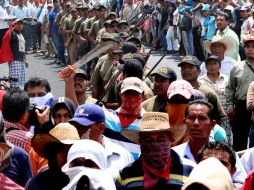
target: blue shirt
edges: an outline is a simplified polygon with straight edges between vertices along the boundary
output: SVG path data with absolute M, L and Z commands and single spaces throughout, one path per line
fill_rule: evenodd
M 28 8 L 25 6 L 24 5 L 21 9 L 21 7 L 17 5 L 18 6 L 13 7 L 13 9 L 11 11 L 10 15 L 13 16 L 17 17 L 19 19 L 23 19 L 23 18 L 31 16 L 29 13 Z
M 30 161 L 27 153 L 21 148 L 17 146 L 14 146 L 13 148 L 11 164 L 5 169 L 3 170 L 3 174 L 4 174 L 16 183 L 24 187 L 29 179 L 32 177 L 32 174 Z
M 140 146 L 137 144 L 136 144 L 125 137 L 120 133 L 123 129 L 132 130 L 140 130 L 141 117 L 135 120 L 125 128 L 122 128 L 118 115 L 118 110 L 115 111 L 111 110 L 104 110 L 105 114 L 105 120 L 106 128 L 104 132 L 104 135 L 109 138 L 112 142 L 117 144 L 123 147 L 129 151 L 131 153 L 135 160 L 137 159 L 140 153 Z M 141 116 L 145 111 L 142 107 Z
M 49 22 L 52 27 L 51 28 L 51 32 L 56 33 L 58 33 L 58 28 L 55 22 L 55 19 L 57 15 L 60 11 L 60 9 L 55 9 L 55 8 L 50 12 L 49 17 Z

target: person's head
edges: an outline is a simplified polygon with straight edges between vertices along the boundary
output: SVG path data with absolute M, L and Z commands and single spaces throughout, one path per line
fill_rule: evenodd
M 184 80 L 177 80 L 173 82 L 172 82 L 169 87 L 167 93 L 168 103 L 175 104 L 186 104 L 190 101 L 193 100 L 194 93 L 193 88 L 190 83 Z
M 49 116 L 52 124 L 55 125 L 59 124 L 60 123 L 64 123 L 69 121 L 74 115 L 75 110 L 75 106 L 73 102 L 69 98 L 63 97 L 59 97 L 53 102 L 50 108 L 50 114 Z
M 240 15 L 244 20 L 249 18 L 250 15 L 251 7 L 247 5 L 245 5 L 241 7 L 240 10 Z
M 18 0 L 18 6 L 23 7 L 25 3 L 25 1 L 23 0 Z
M 105 6 L 101 5 L 100 4 L 99 13 L 99 18 L 104 19 L 106 18 L 107 12 L 107 8 Z
M 219 74 L 221 66 L 221 61 L 219 57 L 214 55 L 209 56 L 206 60 L 205 63 L 207 69 L 207 73 L 208 75 L 211 74 Z
M 177 77 L 177 76 L 174 70 L 168 67 L 161 67 L 155 72 L 150 76 L 154 77 L 154 85 L 153 90 L 154 94 L 158 96 L 159 98 L 163 98 L 167 97 L 167 91 L 170 84 L 174 81 L 176 81 Z
M 142 79 L 143 75 L 143 69 L 142 65 L 138 60 L 134 59 L 120 59 L 119 62 L 124 64 L 123 65 L 122 69 L 123 71 L 123 79 L 130 77 L 136 77 L 140 79 Z
M 105 114 L 103 110 L 100 106 L 93 104 L 83 104 L 78 107 L 75 113 L 73 118 L 68 122 L 72 124 L 77 128 L 77 129 L 81 138 L 84 139 L 88 139 L 96 141 L 100 143 L 102 139 L 102 135 L 105 129 Z
M 86 72 L 80 69 L 77 69 L 76 72 L 76 74 L 74 78 L 74 88 L 75 94 L 85 94 L 87 87 L 87 74 L 85 73 Z
M 247 36 L 244 40 L 244 51 L 247 58 L 247 59 L 252 60 L 254 60 L 254 37 L 250 36 L 248 38 Z
M 209 16 L 210 6 L 209 4 L 206 4 L 202 7 L 201 12 L 202 16 L 205 17 Z
M 139 78 L 135 77 L 129 77 L 125 79 L 124 79 L 121 85 L 120 92 L 120 97 L 122 102 L 121 109 L 121 110 L 125 110 L 124 111 L 123 113 L 127 115 L 133 115 L 140 114 L 141 104 L 143 96 L 144 89 L 142 81 Z
M 111 20 L 116 20 L 117 18 L 117 13 L 115 12 L 109 12 L 107 18 Z
M 59 0 L 53 0 L 53 5 L 55 9 L 59 9 L 60 7 L 60 5 Z
M 230 190 L 235 189 L 233 184 L 232 179 L 228 171 L 227 170 L 217 158 L 212 158 L 212 157 L 205 160 L 201 161 L 198 165 L 194 167 L 185 183 L 182 187 L 181 190 Z
M 29 109 L 30 107 L 29 98 L 28 94 L 24 91 L 16 89 L 15 90 L 11 90 L 7 91 L 3 98 L 2 107 L 3 105 L 2 113 L 5 120 L 12 122 L 19 123 L 25 126 L 27 124 L 29 116 Z
M 75 127 L 68 123 L 60 123 L 50 130 L 48 134 L 37 134 L 32 138 L 31 143 L 32 146 L 36 153 L 43 158 L 47 159 L 48 161 L 49 168 L 56 169 L 54 170 L 60 171 L 62 167 L 67 161 L 67 156 L 69 149 L 73 143 L 80 139 L 77 131 Z
M 71 6 L 70 11 L 72 18 L 77 19 L 79 15 L 78 12 L 77 8 L 76 7 L 72 7 Z
M 109 27 L 110 29 L 108 30 L 112 33 L 116 33 L 117 31 L 118 21 L 116 20 L 111 20 Z
M 112 51 L 119 50 L 121 46 L 120 45 L 121 39 L 118 34 L 111 33 L 109 34 L 102 35 L 101 39 L 101 43 L 102 42 L 110 41 L 115 42 L 113 46 L 109 49 L 106 51 L 108 56 L 109 56 L 110 59 L 115 59 L 116 54 L 112 53 L 114 52 Z
M 23 30 L 23 21 L 20 19 L 18 19 L 13 22 L 14 26 L 13 26 L 15 31 L 20 32 Z
M 169 124 L 169 119 L 168 114 L 160 112 L 148 112 L 143 114 L 142 119 L 140 126 L 140 130 L 122 130 L 120 133 L 129 139 L 133 142 L 140 144 L 141 150 L 141 154 L 140 159 L 144 162 L 150 167 L 156 170 L 160 170 L 165 168 L 169 160 L 170 156 L 171 144 L 175 141 L 177 141 L 179 136 L 182 132 L 181 130 L 174 130 L 174 128 L 171 128 Z
M 128 23 L 126 20 L 120 20 L 118 26 L 117 31 L 118 33 L 122 33 L 127 32 L 127 34 L 130 30 Z
M 186 56 L 182 59 L 181 63 L 178 64 L 179 67 L 181 67 L 181 71 L 182 79 L 187 81 L 191 83 L 197 81 L 200 71 L 200 61 L 194 56 Z
M 107 160 L 105 148 L 102 145 L 95 141 L 86 139 L 81 139 L 73 144 L 68 153 L 67 159 L 67 163 L 62 167 L 62 171 L 65 172 L 72 168 L 80 166 L 88 168 L 98 169 L 103 170 L 107 169 Z
M 48 4 L 47 9 L 48 13 L 50 13 L 52 11 L 53 7 L 53 5 L 52 4 Z
M 24 90 L 28 93 L 29 97 L 41 97 L 45 95 L 51 91 L 51 88 L 49 83 L 47 79 L 45 79 L 37 77 L 32 77 L 26 82 L 24 86 Z
M 216 123 L 214 119 L 213 106 L 209 103 L 207 101 L 201 100 L 195 100 L 193 101 L 188 103 L 185 113 L 185 121 L 189 137 L 191 142 L 206 141 L 207 143 L 211 132 L 211 131 Z
M 206 159 L 210 157 L 214 157 L 218 159 L 228 170 L 232 177 L 236 170 L 236 158 L 235 151 L 227 144 L 223 142 L 217 141 L 214 142 L 209 142 L 201 148 L 198 154 L 198 162 L 199 162 Z
M 218 30 L 223 31 L 229 24 L 229 16 L 225 13 L 221 13 L 217 15 L 216 18 L 216 23 Z

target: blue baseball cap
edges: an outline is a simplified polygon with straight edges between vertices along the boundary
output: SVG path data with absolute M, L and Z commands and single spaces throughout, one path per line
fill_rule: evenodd
M 95 104 L 83 104 L 78 107 L 75 113 L 73 118 L 70 120 L 69 121 L 70 123 L 75 122 L 83 126 L 89 126 L 95 123 L 100 122 L 105 123 L 105 114 L 102 108 L 99 106 Z

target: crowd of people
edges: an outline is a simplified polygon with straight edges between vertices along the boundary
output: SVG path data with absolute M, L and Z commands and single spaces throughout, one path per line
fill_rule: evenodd
M 9 63 L 9 76 L 0 86 L 0 190 L 80 190 L 86 189 L 125 190 L 156 190 L 160 189 L 193 190 L 254 190 L 254 43 L 254 8 L 252 1 L 244 0 L 233 1 L 229 0 L 153 0 L 143 1 L 127 0 L 103 1 L 99 2 L 89 1 L 49 0 L 45 1 L 35 0 L 0 0 L 0 63 Z M 64 95 L 56 98 L 51 91 L 52 84 L 46 79 L 35 76 L 27 79 L 26 70 L 30 65 L 27 53 L 37 53 L 49 60 L 54 59 L 52 63 L 62 67 L 59 76 L 65 83 Z M 181 79 L 169 65 L 160 66 L 160 62 L 166 54 L 178 56 L 182 56 L 179 64 Z M 159 51 L 163 56 L 152 69 L 146 65 L 152 51 Z

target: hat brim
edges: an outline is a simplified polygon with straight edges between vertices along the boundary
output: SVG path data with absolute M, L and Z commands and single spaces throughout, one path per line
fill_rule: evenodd
M 34 136 L 31 141 L 31 144 L 36 153 L 40 156 L 47 159 L 47 156 L 45 154 L 45 148 L 49 143 L 53 143 L 66 144 L 72 144 L 77 141 L 75 140 L 63 140 L 61 141 L 52 136 L 53 135 L 47 134 L 38 134 Z
M 158 75 L 164 78 L 169 79 L 171 78 L 165 73 L 160 73 L 154 72 L 156 73 L 152 73 L 151 76 L 154 76 Z
M 211 45 L 217 43 L 223 44 L 225 47 L 226 48 L 225 53 L 227 53 L 231 50 L 232 46 L 232 42 L 228 40 L 224 39 L 219 39 L 221 40 L 211 41 L 207 41 L 209 40 L 204 41 L 204 47 L 206 51 L 210 54 L 211 54 Z
M 190 100 L 190 99 L 192 95 L 191 93 L 186 91 L 183 96 L 182 89 L 177 89 L 175 90 L 174 91 L 174 92 L 168 94 L 168 99 L 171 99 L 173 96 L 178 94 L 184 97 L 188 100 Z
M 93 121 L 92 121 L 86 118 L 75 118 L 75 115 L 73 119 L 72 117 L 72 119 L 68 121 L 70 123 L 75 122 L 85 127 L 88 126 L 92 125 L 97 122 Z
M 123 93 L 128 90 L 133 90 L 138 92 L 139 93 L 143 93 L 144 90 L 141 89 L 135 86 L 129 86 L 127 87 L 122 89 L 121 92 L 122 93 Z
M 152 130 L 146 130 L 142 131 L 136 130 L 131 130 L 125 129 L 120 132 L 120 133 L 131 141 L 137 144 L 139 144 L 139 141 L 140 133 L 160 132 L 170 132 L 172 136 L 171 135 L 172 139 L 171 143 L 177 142 L 185 135 L 186 131 L 186 125 L 179 125 L 181 126 L 171 127 L 167 129 L 156 129 L 156 128 Z
M 189 64 L 195 66 L 197 66 L 199 69 L 200 66 L 193 63 L 191 62 L 185 61 L 180 63 L 179 62 L 178 67 L 180 67 L 184 64 Z

